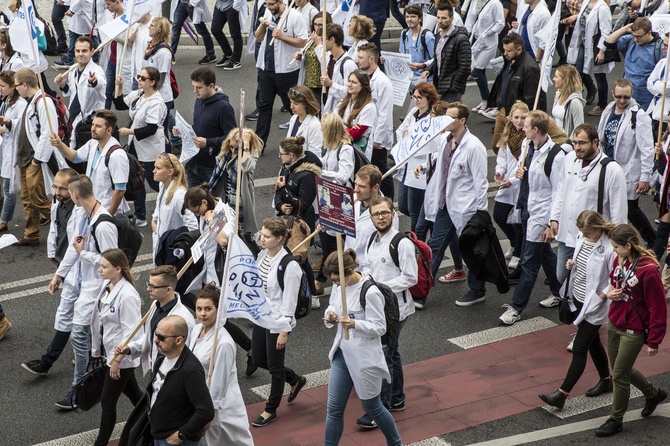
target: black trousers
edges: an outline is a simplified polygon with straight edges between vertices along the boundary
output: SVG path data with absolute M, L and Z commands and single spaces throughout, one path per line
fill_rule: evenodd
M 639 198 L 634 200 L 628 200 L 628 213 L 627 217 L 630 222 L 640 233 L 643 240 L 647 243 L 648 247 L 653 247 L 655 241 L 656 235 L 655 231 L 646 215 L 639 207 Z
M 569 393 L 573 388 L 585 370 L 587 359 L 589 353 L 592 359 L 601 379 L 603 379 L 609 376 L 609 368 L 607 354 L 601 342 L 599 334 L 600 325 L 593 325 L 584 320 L 579 324 L 576 336 L 573 345 L 573 354 L 571 363 L 564 381 L 560 388 L 564 391 Z
M 370 159 L 370 163 L 378 167 L 383 175 L 388 171 L 388 151 L 385 147 L 380 149 L 373 149 Z M 384 196 L 389 198 L 393 200 L 394 196 L 394 185 L 392 176 L 388 176 L 383 180 L 381 184 L 380 189 Z
M 272 122 L 272 112 L 276 95 L 280 97 L 283 106 L 290 110 L 290 101 L 288 97 L 288 90 L 297 84 L 299 70 L 288 73 L 278 73 L 259 70 L 259 83 L 260 91 L 259 114 L 256 130 L 257 135 L 261 138 L 266 146 L 269 135 Z M 259 54 L 259 58 L 264 56 Z
M 227 320 L 224 327 L 231 337 L 235 343 L 247 352 L 252 349 L 251 341 L 242 329 L 228 320 Z
M 109 374 L 105 377 L 105 381 L 101 397 L 101 406 L 102 412 L 99 432 L 94 445 L 99 446 L 107 445 L 112 434 L 116 421 L 117 416 L 116 411 L 117 403 L 122 393 L 126 395 L 134 406 L 137 404 L 143 395 L 142 391 L 139 387 L 135 377 L 135 368 L 120 369 L 120 379 L 116 380 L 112 379 Z
M 56 362 L 62 353 L 68 342 L 70 337 L 70 332 L 65 332 L 57 330 L 54 335 L 50 344 L 47 348 L 46 352 L 41 358 L 42 363 L 49 368 Z
M 285 367 L 284 363 L 285 357 L 285 349 L 279 350 L 276 349 L 278 334 L 272 334 L 268 329 L 255 325 L 253 329 L 252 338 L 252 358 L 255 365 L 269 371 L 271 375 L 271 388 L 269 397 L 264 410 L 269 413 L 275 413 L 280 404 L 284 389 L 285 382 L 292 386 L 298 383 L 299 377 L 292 369 Z
M 520 258 L 521 257 L 523 241 L 525 238 L 525 233 L 523 233 L 522 224 L 511 224 L 507 223 L 507 220 L 511 211 L 514 207 L 514 205 L 498 202 L 494 203 L 493 217 L 494 221 L 499 225 L 503 232 L 508 238 L 513 249 L 514 249 L 513 256 Z

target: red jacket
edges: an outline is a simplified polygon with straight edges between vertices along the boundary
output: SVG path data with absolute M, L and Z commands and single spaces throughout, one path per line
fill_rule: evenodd
M 649 328 L 648 347 L 657 349 L 665 336 L 667 320 L 667 309 L 664 289 L 657 263 L 649 257 L 642 257 L 624 286 L 624 293 L 629 297 L 618 301 L 612 301 L 609 310 L 608 316 L 611 323 L 617 328 L 624 331 L 629 329 L 638 332 L 643 331 L 643 325 Z M 619 270 L 619 258 L 616 258 L 610 275 L 611 286 L 621 288 L 621 279 L 618 274 Z M 634 301 L 639 317 L 630 301 L 631 296 Z M 630 267 L 630 263 L 626 261 L 624 267 Z

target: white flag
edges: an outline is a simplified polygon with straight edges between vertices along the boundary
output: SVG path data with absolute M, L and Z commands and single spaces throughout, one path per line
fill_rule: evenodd
M 551 83 L 551 72 L 553 61 L 553 57 L 557 43 L 558 29 L 560 22 L 560 14 L 562 1 L 558 1 L 555 9 L 544 33 L 545 43 L 544 53 L 540 67 L 541 70 L 544 66 L 544 76 L 542 80 L 542 91 L 547 92 L 549 84 Z
M 123 0 L 124 14 L 98 27 L 101 42 L 105 43 L 115 38 L 126 30 L 129 25 L 132 25 L 138 21 L 145 15 L 161 7 L 162 0 Z
M 446 116 L 427 117 L 417 122 L 412 128 L 408 134 L 392 148 L 391 153 L 397 164 L 411 156 L 422 155 L 435 152 L 439 150 L 439 141 L 436 139 L 431 140 L 435 135 L 444 131 L 453 121 L 452 117 Z M 417 153 L 411 153 L 421 146 L 425 147 Z
M 25 0 L 22 5 L 21 9 L 17 10 L 9 28 L 9 35 L 13 49 L 17 52 L 36 58 L 38 53 L 37 40 L 38 35 L 44 35 L 44 24 L 36 18 L 34 6 L 32 0 Z
M 221 290 L 220 308 L 217 323 L 221 328 L 225 322 L 226 318 L 242 318 L 250 320 L 255 324 L 264 328 L 279 332 L 287 332 L 291 330 L 288 320 L 273 320 L 271 306 L 267 299 L 264 286 L 254 257 L 247 246 L 238 235 L 231 233 L 228 240 L 228 246 L 227 259 L 223 275 L 223 282 Z M 226 308 L 225 312 L 220 309 Z

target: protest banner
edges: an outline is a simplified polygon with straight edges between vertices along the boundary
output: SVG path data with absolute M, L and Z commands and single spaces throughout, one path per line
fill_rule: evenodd
M 318 177 L 316 178 L 317 190 L 317 200 L 320 225 L 328 229 L 352 237 L 356 237 L 353 194 L 353 189 Z
M 385 73 L 392 82 L 394 91 L 393 104 L 396 106 L 403 106 L 407 96 L 412 79 L 413 73 L 408 65 L 412 62 L 410 54 L 382 51 L 381 53 L 384 58 Z

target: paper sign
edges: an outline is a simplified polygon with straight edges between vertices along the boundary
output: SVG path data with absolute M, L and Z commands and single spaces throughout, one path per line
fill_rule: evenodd
M 193 140 L 197 135 L 195 133 L 192 127 L 181 115 L 177 110 L 175 117 L 175 125 L 180 133 L 182 140 L 182 151 L 180 157 L 180 163 L 185 164 L 190 160 L 198 153 L 199 149 L 195 144 Z
M 453 121 L 452 117 L 446 116 L 427 117 L 415 123 L 408 135 L 404 138 L 392 148 L 391 153 L 396 163 L 400 163 L 409 157 L 413 151 L 424 145 L 423 149 L 413 155 L 433 153 L 439 150 L 439 141 L 437 138 L 427 144 L 434 136 L 444 131 Z
M 19 241 L 14 235 L 10 234 L 6 234 L 0 237 L 0 249 L 2 249 L 13 244 L 15 244 Z
M 410 54 L 382 51 L 381 53 L 385 60 L 384 65 L 386 74 L 393 84 L 394 93 L 393 104 L 396 106 L 403 106 L 407 96 L 412 79 L 413 73 L 408 65 L 412 62 Z
M 211 222 L 208 227 L 200 236 L 196 242 L 191 247 L 191 255 L 193 259 L 193 264 L 199 261 L 203 254 L 203 248 L 210 238 L 211 237 L 215 237 L 221 231 L 228 221 L 234 221 L 234 212 L 230 209 L 228 205 L 225 205 L 223 209 L 214 215 Z
M 353 203 L 353 189 L 336 183 L 316 177 L 317 189 L 317 201 L 320 224 L 328 229 L 348 236 L 355 237 L 356 230 Z

